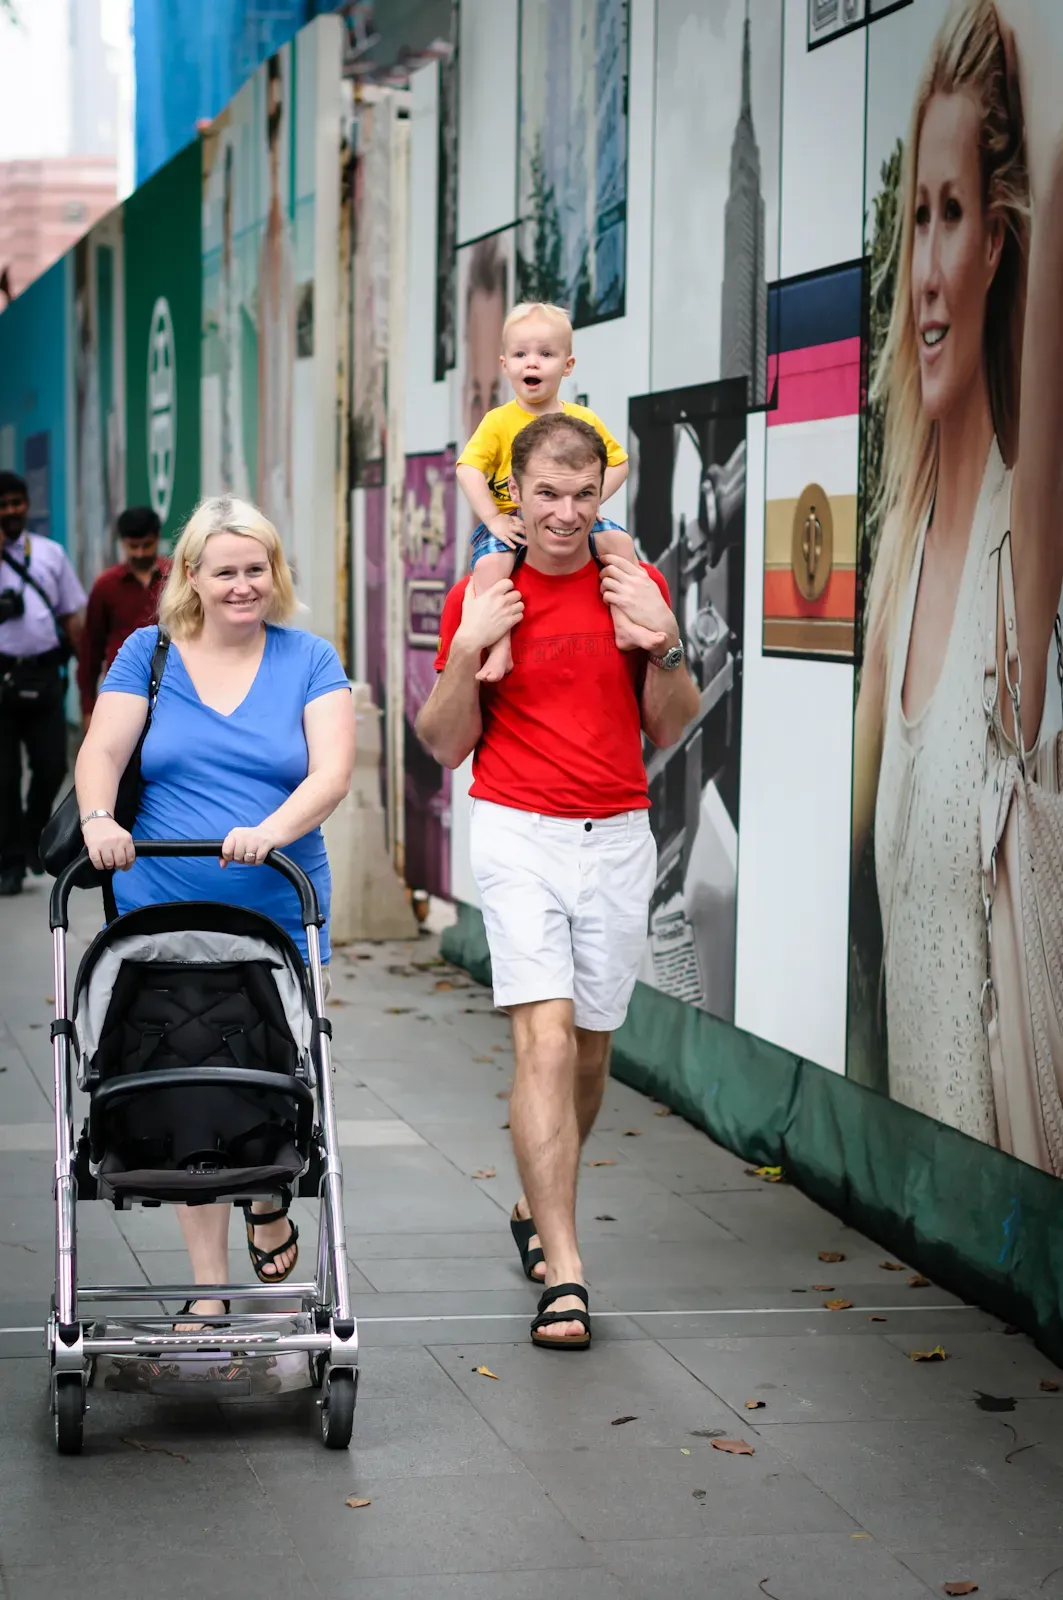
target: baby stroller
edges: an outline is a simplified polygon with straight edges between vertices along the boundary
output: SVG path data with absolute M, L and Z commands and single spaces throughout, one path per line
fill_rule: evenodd
M 108 923 L 85 953 L 68 1007 L 66 948 L 70 891 L 99 881 L 84 853 L 57 877 L 51 896 L 55 1013 L 52 1031 L 55 1114 L 56 1289 L 46 1333 L 55 1439 L 60 1454 L 80 1452 L 87 1395 L 98 1357 L 161 1360 L 224 1350 L 229 1358 L 305 1353 L 312 1385 L 321 1389 L 320 1428 L 325 1447 L 344 1450 L 350 1443 L 357 1392 L 357 1332 L 350 1301 L 330 1052 L 331 1026 L 325 1015 L 319 929 L 323 922 L 312 883 L 290 859 L 274 850 L 265 864 L 285 877 L 298 894 L 308 943 L 309 976 L 294 942 L 275 923 L 256 912 L 214 902 L 164 903 L 129 912 Z M 78 1285 L 75 1202 L 98 1199 L 117 1207 L 243 1201 L 321 1195 L 315 1280 L 306 1282 L 193 1285 Z M 218 1326 L 180 1335 L 172 1330 L 180 1315 L 96 1322 L 81 1313 L 85 1304 L 218 1298 L 235 1302 L 232 1315 L 209 1319 Z M 136 841 L 139 856 L 220 856 L 221 842 Z M 74 1134 L 71 1059 L 90 1102 L 83 1130 Z M 301 1310 L 239 1312 L 240 1301 L 299 1301 Z

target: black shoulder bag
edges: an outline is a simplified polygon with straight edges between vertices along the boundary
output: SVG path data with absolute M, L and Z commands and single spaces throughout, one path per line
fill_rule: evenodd
M 150 728 L 171 640 L 161 627 L 151 661 L 147 717 L 139 739 L 120 780 L 114 808 L 114 820 L 130 832 L 135 821 L 140 795 L 142 746 Z M 43 829 L 40 837 L 39 852 L 42 865 L 51 876 L 57 876 L 80 854 L 83 844 L 80 822 L 80 809 L 73 785 L 64 796 Z

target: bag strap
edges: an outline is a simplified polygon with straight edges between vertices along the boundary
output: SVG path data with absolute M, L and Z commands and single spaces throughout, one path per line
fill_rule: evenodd
M 37 594 L 43 602 L 50 616 L 56 631 L 59 645 L 65 649 L 70 645 L 70 640 L 61 622 L 55 607 L 42 586 L 30 572 L 28 565 L 24 565 L 8 551 L 4 550 L 2 559 L 20 578 L 24 585 L 29 585 Z
M 145 732 L 150 724 L 164 673 L 171 641 L 170 637 L 160 625 L 157 630 L 157 641 L 151 658 L 149 684 L 148 711 Z

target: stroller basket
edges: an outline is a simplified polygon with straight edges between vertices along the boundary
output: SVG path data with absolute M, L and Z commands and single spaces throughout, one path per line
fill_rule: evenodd
M 322 1386 L 322 1438 L 332 1448 L 345 1448 L 350 1438 L 357 1382 L 357 1336 L 350 1305 L 330 1052 L 318 931 L 322 921 L 311 881 L 287 857 L 273 851 L 265 864 L 287 878 L 299 895 L 309 963 L 278 925 L 253 910 L 210 902 L 172 903 L 141 908 L 117 918 L 99 933 L 82 959 L 68 1016 L 66 958 L 67 907 L 71 888 L 95 881 L 85 854 L 58 876 L 51 898 L 56 1014 L 52 1032 L 55 1085 L 57 1274 L 55 1303 L 47 1334 L 52 1361 L 52 1401 L 58 1449 L 75 1454 L 81 1446 L 85 1393 L 99 1355 L 155 1358 L 224 1349 L 231 1354 L 305 1352 L 314 1385 Z M 76 1201 L 97 1199 L 125 1208 L 133 1202 L 199 1204 L 321 1194 L 316 1278 L 311 1283 L 78 1287 L 76 1271 Z M 172 1316 L 129 1323 L 82 1323 L 77 1305 L 81 1301 L 166 1300 L 178 1298 L 300 1300 L 294 1332 L 272 1331 L 261 1313 L 210 1318 L 224 1329 L 175 1335 Z M 219 855 L 220 842 L 137 841 L 138 855 Z M 80 1137 L 73 1130 L 71 1074 L 73 1058 L 90 1106 Z

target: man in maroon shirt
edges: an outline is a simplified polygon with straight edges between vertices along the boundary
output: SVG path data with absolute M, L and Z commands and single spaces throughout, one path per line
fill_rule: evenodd
M 99 574 L 90 592 L 84 629 L 79 650 L 78 680 L 84 723 L 87 729 L 95 704 L 100 680 L 126 638 L 137 629 L 148 625 L 156 619 L 159 596 L 170 569 L 169 558 L 158 556 L 160 521 L 151 507 L 130 507 L 118 516 L 117 531 L 125 560 Z

